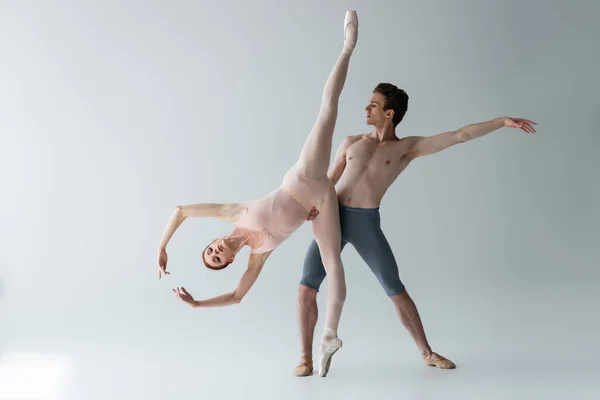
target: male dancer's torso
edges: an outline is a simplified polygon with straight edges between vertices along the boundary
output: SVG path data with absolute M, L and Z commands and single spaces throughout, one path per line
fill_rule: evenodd
M 358 135 L 349 138 L 352 142 L 346 152 L 346 166 L 336 185 L 336 190 L 340 204 L 350 207 L 361 208 L 375 208 L 379 207 L 382 199 L 386 192 L 400 174 L 409 164 L 410 160 L 407 156 L 411 140 L 406 138 L 390 140 L 381 142 L 366 135 Z

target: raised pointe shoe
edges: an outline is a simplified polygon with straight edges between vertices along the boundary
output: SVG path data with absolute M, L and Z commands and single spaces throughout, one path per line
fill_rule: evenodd
M 424 358 L 425 365 L 430 366 L 437 367 L 441 369 L 454 369 L 456 366 L 452 361 L 438 354 L 435 354 L 439 357 L 436 359 L 430 359 Z
M 344 45 L 352 51 L 356 45 L 357 41 L 358 33 L 358 19 L 356 11 L 350 10 L 346 12 L 344 24 Z M 355 28 L 348 31 L 348 25 L 353 24 Z
M 333 338 L 322 338 L 322 353 L 319 362 L 319 376 L 325 377 L 328 373 L 333 355 L 342 347 L 342 341 L 336 337 Z
M 313 371 L 313 360 L 307 356 L 303 356 L 299 365 L 295 367 L 294 372 L 294 376 L 298 377 L 302 377 L 312 375 Z

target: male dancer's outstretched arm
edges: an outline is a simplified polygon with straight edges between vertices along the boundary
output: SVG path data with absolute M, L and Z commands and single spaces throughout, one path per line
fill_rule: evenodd
M 407 157 L 411 159 L 437 153 L 454 145 L 475 139 L 490 133 L 503 127 L 518 128 L 528 133 L 535 133 L 534 125 L 538 125 L 534 122 L 526 119 L 518 118 L 500 117 L 485 122 L 468 125 L 455 131 L 444 132 L 433 136 L 425 137 L 412 137 L 406 138 L 412 142 Z

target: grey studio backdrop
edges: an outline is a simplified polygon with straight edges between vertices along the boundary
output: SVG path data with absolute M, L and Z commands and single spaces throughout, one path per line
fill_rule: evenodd
M 600 6 L 594 1 L 360 1 L 238 2 L 154 1 L 0 1 L 0 169 L 1 178 L 0 335 L 0 399 L 13 399 L 37 386 L 43 399 L 288 398 L 364 398 L 378 392 L 380 398 L 427 398 L 443 394 L 448 398 L 591 398 L 598 387 L 592 367 L 599 357 L 598 262 L 600 186 L 598 48 Z M 504 115 L 530 118 L 539 123 L 536 136 L 506 129 L 413 163 L 389 190 L 381 206 L 382 226 L 395 252 L 402 280 L 418 306 L 432 348 L 458 363 L 455 371 L 425 369 L 414 344 L 374 276 L 349 245 L 343 254 L 349 291 L 339 331 L 345 346 L 335 357 L 329 378 L 294 379 L 290 375 L 300 356 L 296 316 L 297 289 L 304 253 L 312 237 L 308 223 L 273 253 L 258 280 L 241 305 L 212 309 L 191 309 L 175 298 L 170 288 L 183 285 L 197 298 L 208 298 L 234 289 L 245 267 L 246 249 L 228 269 L 215 273 L 202 266 L 201 251 L 211 239 L 229 232 L 228 223 L 210 219 L 185 221 L 168 246 L 170 277 L 157 280 L 156 255 L 160 237 L 175 205 L 203 202 L 235 202 L 256 198 L 275 188 L 296 158 L 318 111 L 322 87 L 341 48 L 344 10 L 357 9 L 360 22 L 359 39 L 340 104 L 334 147 L 347 135 L 367 132 L 364 108 L 377 82 L 392 82 L 409 92 L 409 109 L 397 135 L 430 135 Z M 16 385 L 16 365 L 29 365 L 27 385 Z M 320 314 L 316 337 L 322 333 L 326 285 L 319 296 Z

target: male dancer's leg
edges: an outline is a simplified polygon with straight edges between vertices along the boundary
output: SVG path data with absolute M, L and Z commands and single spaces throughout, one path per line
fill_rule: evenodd
M 414 340 L 423 358 L 426 365 L 447 369 L 455 368 L 455 363 L 433 352 L 427 340 L 420 316 L 415 304 L 409 295 L 399 277 L 398 267 L 390 245 L 381 229 L 379 211 L 375 209 L 363 210 L 359 212 L 351 211 L 347 208 L 342 210 L 346 224 L 345 230 L 350 242 L 370 268 L 393 303 L 399 318 Z

